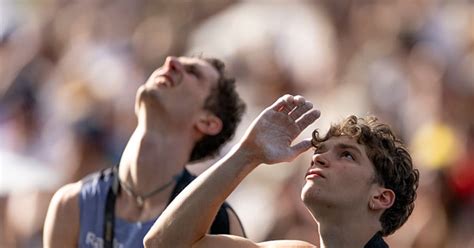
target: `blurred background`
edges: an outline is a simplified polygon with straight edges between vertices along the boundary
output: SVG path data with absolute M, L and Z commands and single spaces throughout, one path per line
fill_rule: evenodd
M 60 186 L 77 180 L 92 172 L 115 164 L 136 124 L 133 108 L 136 89 L 170 55 L 203 55 L 221 58 L 238 81 L 238 91 L 249 107 L 237 134 L 237 138 L 263 108 L 285 93 L 303 95 L 321 109 L 322 117 L 301 136 L 307 139 L 315 127 L 325 132 L 329 124 L 351 114 L 363 115 L 374 114 L 390 124 L 409 146 L 416 165 L 422 173 L 416 206 L 412 216 L 404 226 L 387 240 L 391 247 L 474 247 L 474 0 L 316 0 L 312 1 L 160 0 L 0 0 L 0 247 L 41 247 L 41 231 L 50 197 Z M 249 237 L 255 241 L 274 239 L 301 239 L 318 244 L 315 224 L 298 198 L 311 155 L 307 152 L 289 165 L 259 167 L 228 199 L 241 217 Z M 213 160 L 188 167 L 199 174 Z

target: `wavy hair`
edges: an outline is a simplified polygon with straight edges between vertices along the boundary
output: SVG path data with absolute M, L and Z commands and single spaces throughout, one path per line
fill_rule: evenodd
M 407 149 L 401 140 L 395 136 L 390 127 L 386 124 L 379 122 L 376 117 L 370 116 L 361 118 L 351 115 L 338 124 L 333 124 L 325 136 L 321 137 L 316 129 L 313 133 L 313 138 L 312 142 L 314 146 L 331 138 L 331 137 L 348 136 L 356 139 L 358 143 L 366 146 L 367 155 L 375 167 L 375 181 L 384 187 L 393 190 L 395 194 L 395 200 L 393 205 L 384 211 L 380 218 L 382 228 L 381 232 L 383 236 L 390 235 L 403 225 L 411 214 L 414 208 L 414 202 L 416 198 L 416 191 L 418 187 L 419 175 L 419 171 L 413 168 L 412 159 Z

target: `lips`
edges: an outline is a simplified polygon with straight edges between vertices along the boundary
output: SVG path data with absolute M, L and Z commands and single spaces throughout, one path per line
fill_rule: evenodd
M 316 178 L 320 177 L 318 178 L 325 178 L 325 177 L 320 170 L 314 169 L 312 169 L 308 171 L 305 176 L 306 179 Z

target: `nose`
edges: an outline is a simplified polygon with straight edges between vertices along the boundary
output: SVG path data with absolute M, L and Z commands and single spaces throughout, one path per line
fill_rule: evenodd
M 168 56 L 165 61 L 165 66 L 171 71 L 175 71 L 179 70 L 179 69 L 181 65 L 177 57 L 172 56 Z
M 327 167 L 329 166 L 329 162 L 326 158 L 324 154 L 314 154 L 312 158 L 311 167 L 315 166 L 318 167 Z

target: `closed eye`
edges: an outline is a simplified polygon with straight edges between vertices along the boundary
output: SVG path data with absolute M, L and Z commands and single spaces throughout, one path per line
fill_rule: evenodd
M 189 73 L 193 75 L 198 78 L 202 77 L 201 76 L 200 72 L 196 66 L 194 65 L 185 65 L 185 70 Z

